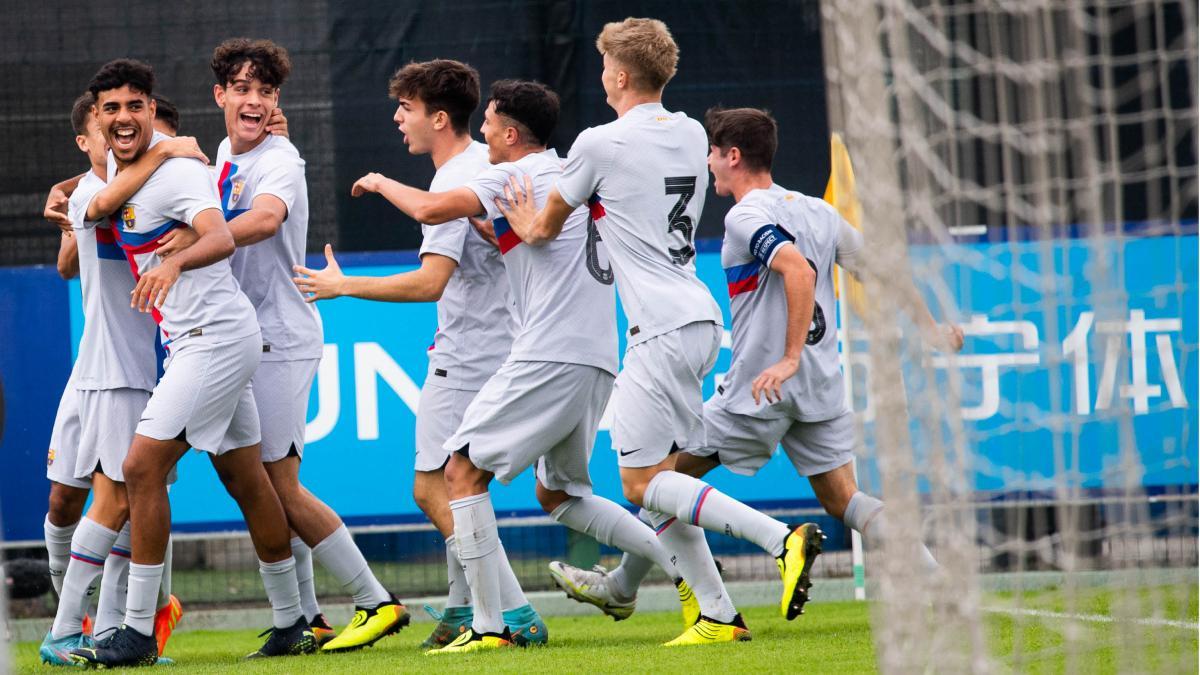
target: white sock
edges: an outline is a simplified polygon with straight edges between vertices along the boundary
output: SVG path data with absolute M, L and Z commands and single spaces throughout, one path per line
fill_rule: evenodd
M 154 636 L 154 618 L 156 610 L 156 602 L 164 568 L 164 564 L 146 565 L 131 563 L 129 567 L 127 606 L 123 624 L 145 636 Z
M 384 603 L 391 601 L 391 596 L 375 577 L 363 555 L 355 543 L 352 536 L 343 524 L 330 535 L 313 547 L 313 555 L 316 559 L 352 597 L 355 605 L 364 608 L 375 608 Z
M 296 561 L 296 571 L 302 611 L 306 621 L 310 622 L 320 613 L 320 609 L 315 592 L 314 574 L 312 560 L 312 551 L 298 536 L 291 538 L 290 543 L 293 557 Z
M 62 590 L 52 632 L 54 639 L 82 633 L 82 621 L 103 570 L 106 559 L 118 534 L 85 516 L 80 522 L 72 538 L 70 558 L 63 580 Z
M 472 628 L 477 633 L 499 633 L 505 629 L 502 616 L 500 578 L 500 548 L 497 524 L 489 493 L 485 493 L 450 501 L 455 526 L 454 537 L 471 591 L 474 610 Z
M 72 538 L 78 523 L 61 527 L 53 525 L 47 515 L 44 521 L 44 535 L 48 556 L 49 573 L 56 595 L 61 596 L 64 578 L 70 556 L 70 550 Z
M 298 586 L 296 579 L 295 559 L 290 556 L 283 560 L 271 563 L 259 561 L 259 569 L 272 610 L 274 627 L 282 629 L 293 625 L 302 617 Z M 132 576 L 131 578 L 131 594 L 132 592 Z
M 860 491 L 852 496 L 843 515 L 843 522 L 848 526 L 860 532 L 867 546 L 881 546 L 889 527 L 883 502 Z M 926 546 L 922 543 L 919 550 L 919 561 L 923 569 L 928 572 L 936 571 L 939 566 Z
M 773 556 L 782 555 L 784 548 L 784 542 L 792 530 L 787 525 L 729 497 L 696 478 L 673 471 L 663 471 L 656 475 L 646 487 L 643 504 L 648 511 L 671 514 L 688 523 L 755 543 Z
M 445 539 L 448 582 L 448 591 L 446 607 L 471 607 L 471 597 L 470 588 L 466 578 L 464 569 L 459 559 L 454 534 Z
M 101 636 L 109 630 L 119 627 L 124 618 L 126 605 L 128 578 L 131 551 L 130 524 L 127 522 L 118 535 L 105 562 L 93 632 L 93 636 Z
M 619 601 L 629 601 L 634 599 L 642 581 L 654 564 L 651 560 L 635 554 L 625 553 L 619 565 L 608 573 L 609 589 L 614 598 Z
M 163 572 L 159 590 L 159 594 L 157 604 L 157 609 L 161 609 L 165 607 L 169 604 L 172 591 L 173 547 L 173 538 L 169 536 L 164 552 Z
M 520 608 L 530 604 L 522 589 L 508 558 L 502 542 L 497 537 L 497 560 L 499 576 L 501 599 L 501 607 L 504 612 Z
M 718 571 L 702 529 L 666 514 L 649 512 L 650 519 L 663 546 L 675 556 L 676 563 L 685 579 L 693 591 L 700 605 L 702 615 L 721 622 L 731 622 L 737 613 Z
M 677 580 L 680 575 L 670 555 L 656 537 L 654 531 L 616 503 L 598 496 L 590 496 L 581 498 L 573 497 L 565 501 L 550 514 L 555 520 L 573 529 L 591 536 L 601 543 L 652 560 L 662 568 L 670 579 Z

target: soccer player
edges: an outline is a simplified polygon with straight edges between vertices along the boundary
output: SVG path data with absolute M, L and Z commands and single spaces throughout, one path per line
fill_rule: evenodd
M 680 456 L 675 469 L 699 478 L 720 464 L 740 475 L 753 475 L 768 462 L 779 444 L 800 476 L 806 476 L 825 511 L 861 533 L 868 544 L 882 540 L 888 525 L 881 501 L 858 490 L 852 463 L 854 441 L 853 415 L 844 401 L 844 379 L 838 356 L 833 279 L 835 262 L 857 276 L 862 273 L 862 236 L 822 200 L 784 189 L 772 181 L 771 168 L 777 145 L 777 124 L 765 110 L 747 109 L 710 110 L 705 119 L 711 146 L 708 161 L 717 195 L 734 197 L 736 204 L 726 216 L 721 258 L 728 282 L 733 322 L 732 365 L 718 392 L 705 403 L 704 415 L 707 443 Z M 964 337 L 958 326 L 938 326 L 922 301 L 916 309 L 925 337 L 941 349 L 959 351 Z M 567 567 L 578 583 L 600 585 L 605 573 Z M 927 548 L 921 544 L 918 565 L 929 572 L 938 567 Z M 644 563 L 623 571 L 640 579 Z
M 285 49 L 271 41 L 234 38 L 216 47 L 210 64 L 218 82 L 213 86 L 216 103 L 223 109 L 227 134 L 217 151 L 218 188 L 225 217 L 238 249 L 230 260 L 234 276 L 255 307 L 263 335 L 262 358 L 252 382 L 262 433 L 262 461 L 296 535 L 291 539 L 305 616 L 324 651 L 343 651 L 368 646 L 410 623 L 406 608 L 380 584 L 337 513 L 300 484 L 298 473 L 304 449 L 304 433 L 309 392 L 323 349 L 322 323 L 316 309 L 307 303 L 292 283 L 292 266 L 303 261 L 308 227 L 308 203 L 303 160 L 288 138 L 270 135 L 266 124 L 278 106 L 281 86 L 290 73 L 291 61 Z M 355 617 L 336 639 L 315 598 L 312 562 L 314 555 L 355 600 Z M 175 239 L 160 248 L 160 256 L 169 257 L 195 239 L 189 230 L 178 230 Z
M 108 574 L 95 627 L 96 636 L 117 625 L 111 620 L 118 609 L 123 613 L 124 603 L 117 590 L 123 584 L 120 566 L 109 568 L 108 559 L 128 560 L 128 544 L 118 545 L 118 530 L 128 537 L 126 525 L 128 509 L 121 469 L 135 427 L 156 380 L 155 337 L 156 329 L 151 318 L 128 307 L 133 284 L 128 265 L 107 225 L 86 215 L 93 198 L 105 189 L 107 146 L 93 110 L 94 100 L 89 91 L 75 100 L 71 117 L 78 147 L 89 157 L 91 167 L 73 191 L 68 216 L 74 226 L 72 254 L 81 279 L 85 322 L 79 352 L 61 404 L 52 447 L 70 450 L 62 456 L 50 455 L 48 471 L 54 472 L 55 486 L 71 480 L 80 485 L 92 485 L 93 502 L 68 541 L 70 557 L 58 589 L 59 603 L 54 624 L 39 650 L 43 661 L 55 665 L 70 665 L 70 650 L 91 644 L 84 623 L 87 606 L 103 568 Z M 164 161 L 172 157 L 204 158 L 193 138 L 161 142 L 118 181 L 116 188 L 130 195 L 145 179 Z M 159 655 L 182 610 L 169 593 L 157 608 Z
M 699 609 L 669 555 L 651 530 L 617 504 L 592 494 L 588 463 L 595 437 L 617 370 L 615 306 L 612 270 L 607 267 L 587 208 L 581 207 L 571 214 L 560 237 L 542 247 L 523 246 L 495 208 L 511 176 L 534 175 L 536 193 L 542 200 L 561 171 L 561 159 L 546 144 L 558 120 L 559 97 L 540 83 L 506 80 L 493 83 L 482 130 L 494 166 L 458 189 L 428 193 L 373 175 L 359 181 L 360 189 L 381 192 L 408 214 L 432 225 L 458 217 L 483 215 L 494 219 L 494 235 L 502 252 L 516 307 L 517 333 L 510 357 L 468 408 L 462 426 L 444 445 L 453 452 L 446 472 L 461 559 L 466 566 L 476 609 L 472 630 L 440 651 L 450 653 L 504 646 L 509 638 L 495 598 L 498 535 L 488 489 L 492 476 L 506 483 L 530 466 L 537 464 L 537 496 L 544 509 L 558 521 L 605 543 L 650 557 L 674 579 L 686 609 L 691 604 L 690 626 L 698 616 Z M 613 616 L 623 618 L 633 611 L 632 603 L 608 607 Z M 489 616 L 482 607 L 494 608 Z
M 249 384 L 261 355 L 261 335 L 251 303 L 237 286 L 226 259 L 235 251 L 209 172 L 203 162 L 181 158 L 166 161 L 124 205 L 112 222 L 116 241 L 124 251 L 136 276 L 131 305 L 152 315 L 158 323 L 169 353 L 164 374 L 142 414 L 123 466 L 133 533 L 125 623 L 104 643 L 71 652 L 73 661 L 96 666 L 151 665 L 157 657 L 153 620 L 170 526 L 167 479 L 178 460 L 190 446 L 210 453 L 215 469 L 244 514 L 273 611 L 273 627 L 266 643 L 255 655 L 270 656 L 314 651 L 316 642 L 301 611 L 285 515 L 259 459 L 259 425 Z M 152 135 L 154 73 L 146 64 L 121 58 L 100 68 L 90 84 L 102 132 L 121 171 L 166 137 Z M 155 250 L 162 233 L 189 225 L 201 235 L 193 246 L 161 260 Z
M 498 249 L 484 240 L 464 217 L 436 227 L 422 226 L 421 265 L 417 270 L 383 278 L 351 277 L 319 289 L 305 286 L 307 280 L 297 279 L 302 291 L 317 293 L 308 300 L 345 296 L 395 302 L 437 302 L 438 329 L 429 352 L 429 365 L 417 413 L 414 500 L 445 539 L 449 590 L 445 610 L 433 632 L 421 645 L 427 649 L 444 647 L 469 629 L 473 619 L 471 592 L 456 547 L 453 521 L 443 473 L 450 455 L 443 445 L 461 423 L 466 407 L 509 355 L 513 331 L 508 284 Z M 429 154 L 437 170 L 429 189 L 441 192 L 461 186 L 489 167 L 487 146 L 471 139 L 468 122 L 480 99 L 478 72 L 459 61 L 440 59 L 404 65 L 389 81 L 389 95 L 399 102 L 394 118 L 412 155 Z M 518 644 L 545 643 L 548 630 L 526 598 L 505 556 L 498 569 L 502 594 L 501 608 Z M 359 197 L 384 179 L 371 173 L 356 183 L 351 193 Z M 326 246 L 327 271 L 338 269 L 330 247 Z M 295 272 L 311 276 L 315 272 L 299 266 Z
M 749 639 L 749 632 L 720 583 L 703 535 L 694 525 L 753 541 L 776 558 L 784 585 L 781 605 L 788 620 L 797 616 L 807 599 L 808 575 L 823 536 L 814 523 L 792 528 L 719 492 L 698 479 L 675 471 L 676 452 L 705 445 L 701 384 L 718 356 L 722 332 L 720 310 L 695 272 L 694 227 L 699 218 L 707 182 L 705 129 L 696 121 L 662 107 L 662 91 L 677 69 L 678 49 L 666 26 L 659 20 L 632 18 L 606 25 L 596 41 L 605 66 L 600 80 L 618 120 L 583 131 L 573 144 L 564 171 L 539 212 L 533 206 L 527 178 L 523 189 L 514 181 L 514 201 L 506 203 L 504 215 L 521 240 L 535 246 L 556 238 L 573 209 L 588 201 L 607 247 L 629 326 L 627 352 L 614 388 L 612 442 L 618 456 L 625 497 L 648 510 L 701 603 L 703 617 L 672 644 L 699 644 Z

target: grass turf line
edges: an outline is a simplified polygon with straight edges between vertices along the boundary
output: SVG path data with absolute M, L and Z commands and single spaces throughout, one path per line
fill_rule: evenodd
M 789 671 L 853 673 L 876 672 L 868 603 L 815 603 L 807 614 L 793 622 L 784 621 L 774 608 L 748 608 L 743 612 L 754 638 L 750 643 L 669 649 L 658 646 L 682 631 L 678 613 L 642 613 L 620 623 L 603 616 L 549 617 L 551 646 L 543 649 L 509 650 L 462 656 L 424 656 L 417 648 L 433 624 L 417 624 L 367 650 L 342 655 L 318 655 L 245 662 L 239 659 L 262 644 L 254 631 L 183 632 L 173 637 L 167 653 L 178 662 L 167 673 L 331 673 L 421 669 L 461 673 L 560 672 L 630 673 L 631 666 L 636 672 L 710 672 L 718 662 L 723 673 Z M 1064 653 L 1064 622 L 991 615 L 986 620 L 988 646 L 1003 667 L 1020 672 L 1061 672 L 1068 666 L 1080 672 L 1172 672 L 1193 669 L 1200 641 L 1194 631 L 1111 624 L 1075 625 L 1071 630 L 1086 630 L 1086 648 Z M 20 673 L 52 673 L 38 661 L 36 642 L 17 645 L 14 665 Z M 1092 598 L 1090 610 L 1109 604 L 1106 599 Z M 1041 597 L 1045 605 L 1057 605 L 1054 592 Z M 1190 601 L 1186 615 L 1196 617 L 1195 603 Z

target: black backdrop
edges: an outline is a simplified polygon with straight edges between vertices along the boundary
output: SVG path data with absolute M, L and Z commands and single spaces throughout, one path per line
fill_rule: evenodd
M 5 0 L 6 43 L 0 47 L 0 82 L 9 93 L 0 106 L 0 264 L 52 263 L 58 235 L 39 218 L 48 186 L 86 169 L 86 160 L 75 147 L 69 124 L 70 104 L 103 61 L 126 56 L 147 60 L 157 68 L 159 91 L 175 100 L 182 111 L 182 133 L 197 136 L 211 158 L 223 134 L 222 118 L 212 99 L 211 51 L 223 38 L 240 35 L 273 38 L 291 51 L 295 67 L 282 92 L 295 143 L 307 160 L 310 195 L 310 250 L 330 241 L 341 250 L 409 249 L 419 245 L 419 229 L 380 198 L 350 199 L 349 187 L 356 178 L 371 170 L 423 187 L 434 173 L 429 158 L 409 156 L 392 121 L 395 103 L 385 96 L 389 76 L 405 62 L 441 57 L 468 61 L 482 73 L 484 96 L 491 81 L 509 77 L 536 78 L 552 86 L 562 97 L 564 111 L 553 143 L 564 156 L 579 130 L 614 119 L 600 85 L 601 62 L 593 41 L 604 23 L 630 16 L 654 16 L 667 22 L 681 48 L 680 69 L 665 95 L 666 106 L 700 118 L 711 105 L 767 107 L 778 117 L 782 129 L 776 179 L 788 187 L 819 195 L 828 174 L 827 126 L 817 0 L 778 0 L 639 2 L 567 0 L 472 1 L 438 4 L 412 1 L 368 0 L 346 3 L 320 1 L 217 0 L 201 3 L 97 0 L 18 4 Z M 730 202 L 709 195 L 698 235 L 719 237 L 721 217 Z M 471 119 L 476 139 L 481 112 Z

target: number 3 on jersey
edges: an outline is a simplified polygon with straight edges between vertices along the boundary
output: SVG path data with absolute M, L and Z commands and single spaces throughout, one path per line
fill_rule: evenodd
M 668 215 L 668 232 L 679 232 L 685 242 L 681 248 L 667 248 L 673 263 L 677 265 L 686 265 L 695 257 L 694 238 L 694 224 L 689 216 L 684 213 L 690 200 L 695 194 L 697 176 L 687 176 L 685 177 L 668 177 L 664 179 L 666 195 L 678 195 L 678 200 Z

